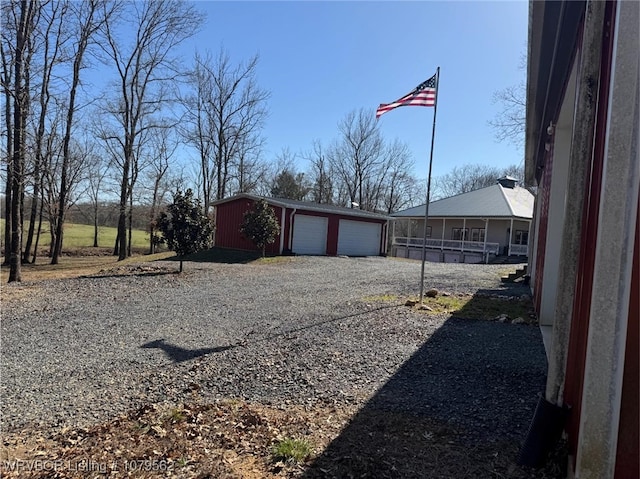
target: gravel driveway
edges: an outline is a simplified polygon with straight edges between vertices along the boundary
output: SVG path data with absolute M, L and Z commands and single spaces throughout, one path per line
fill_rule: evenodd
M 545 358 L 538 327 L 448 318 L 415 313 L 398 301 L 379 301 L 382 295 L 417 295 L 419 284 L 420 262 L 380 258 L 300 257 L 270 264 L 216 264 L 186 263 L 184 275 L 162 273 L 164 268 L 177 268 L 177 263 L 161 262 L 157 273 L 96 276 L 3 287 L 1 372 L 2 430 L 9 431 L 31 427 L 42 428 L 87 425 L 112 418 L 147 402 L 184 401 L 196 395 L 207 402 L 229 396 L 268 403 L 360 403 L 371 398 L 376 407 L 430 412 L 457 427 L 467 428 L 470 434 L 523 436 L 545 378 Z M 505 265 L 466 265 L 426 263 L 427 288 L 466 293 L 488 290 L 507 295 L 522 295 L 527 289 L 500 284 L 499 276 Z

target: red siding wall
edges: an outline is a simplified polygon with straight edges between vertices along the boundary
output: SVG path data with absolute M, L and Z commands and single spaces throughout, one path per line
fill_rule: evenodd
M 243 219 L 244 213 L 252 207 L 254 201 L 247 198 L 239 198 L 216 206 L 216 220 L 215 245 L 219 247 L 256 251 L 255 245 L 241 234 L 239 229 Z M 278 206 L 272 206 L 281 228 L 281 234 L 284 239 L 283 247 L 285 251 L 291 249 L 291 229 L 295 224 L 295 214 L 302 214 L 328 218 L 328 226 L 326 250 L 328 255 L 337 255 L 339 220 L 344 219 L 355 221 L 372 222 L 382 225 L 381 232 L 380 253 L 384 252 L 384 239 L 386 219 L 360 218 L 351 216 L 300 209 L 296 209 L 293 219 L 293 224 L 291 224 L 291 215 L 294 210 L 286 207 L 284 229 L 281 223 L 282 208 Z M 272 245 L 267 246 L 266 251 L 272 254 L 278 254 L 280 246 L 280 235 Z
M 537 312 L 540 311 L 542 292 L 542 287 L 544 272 L 544 265 L 547 237 L 548 222 L 550 198 L 553 160 L 553 146 L 547 154 L 544 169 L 538 194 L 541 202 L 540 207 L 540 219 L 538 229 L 536 233 L 537 243 L 536 249 L 537 249 L 533 295 L 534 304 Z
M 239 199 L 225 203 L 216 206 L 216 219 L 215 246 L 236 249 L 253 251 L 258 250 L 253 243 L 241 234 L 240 229 L 245 212 L 252 208 L 253 201 L 246 198 L 239 198 Z M 279 235 L 274 243 L 266 247 L 266 253 L 279 254 L 280 237 Z M 272 206 L 279 223 L 281 219 L 281 207 Z
M 640 226 L 640 197 L 638 205 L 631 285 L 631 291 L 624 368 L 619 431 L 615 475 L 615 479 L 640 478 L 640 348 Z

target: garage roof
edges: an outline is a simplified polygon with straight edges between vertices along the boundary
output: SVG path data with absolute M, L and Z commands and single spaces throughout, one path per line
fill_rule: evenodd
M 231 197 L 215 201 L 211 204 L 215 206 L 240 199 L 244 198 L 256 201 L 262 199 L 266 200 L 270 205 L 293 209 L 320 212 L 331 214 L 337 214 L 345 216 L 349 216 L 374 219 L 379 220 L 389 220 L 393 218 L 385 215 L 353 208 L 340 207 L 340 206 L 293 200 L 282 198 L 270 198 L 246 193 L 242 193 Z
M 429 217 L 449 217 L 512 218 L 532 219 L 533 213 L 534 196 L 527 189 L 519 187 L 510 188 L 498 184 L 431 202 L 429 208 Z M 422 205 L 392 214 L 392 217 L 425 217 L 425 205 Z

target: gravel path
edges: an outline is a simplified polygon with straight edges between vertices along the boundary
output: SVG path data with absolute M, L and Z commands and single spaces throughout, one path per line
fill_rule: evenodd
M 360 403 L 368 399 L 373 407 L 427 412 L 473 435 L 524 435 L 547 369 L 541 339 L 537 327 L 490 322 L 452 319 L 419 314 L 401 305 L 401 301 L 379 301 L 381 295 L 417 295 L 419 284 L 420 262 L 378 258 L 299 257 L 283 263 L 240 265 L 185 263 L 186 274 L 106 275 L 3 287 L 1 371 L 2 430 L 9 431 L 30 427 L 43 428 L 86 425 L 109 419 L 148 402 L 178 402 L 196 398 L 209 401 L 231 396 L 270 403 Z M 522 295 L 527 289 L 500 284 L 499 278 L 506 265 L 467 265 L 427 263 L 427 288 L 466 293 L 485 291 L 508 295 Z M 161 268 L 178 268 L 176 263 L 162 262 Z

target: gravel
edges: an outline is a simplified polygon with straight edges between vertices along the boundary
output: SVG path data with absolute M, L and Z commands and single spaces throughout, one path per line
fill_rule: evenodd
M 462 436 L 491 440 L 503 436 L 523 437 L 543 386 L 546 364 L 538 327 L 486 321 L 466 320 L 418 313 L 404 306 L 404 297 L 418 295 L 420 262 L 380 258 L 298 257 L 282 262 L 255 264 L 221 264 L 185 263 L 185 274 L 172 274 L 178 263 L 162 262 L 137 274 L 109 274 L 3 287 L 1 370 L 2 431 L 86 426 L 108 420 L 149 402 L 213 401 L 232 397 L 272 404 L 367 404 L 369 408 L 429 415 L 461 431 Z M 523 286 L 502 284 L 499 277 L 509 266 L 427 263 L 425 287 L 455 293 L 490 293 L 516 297 L 528 292 Z

